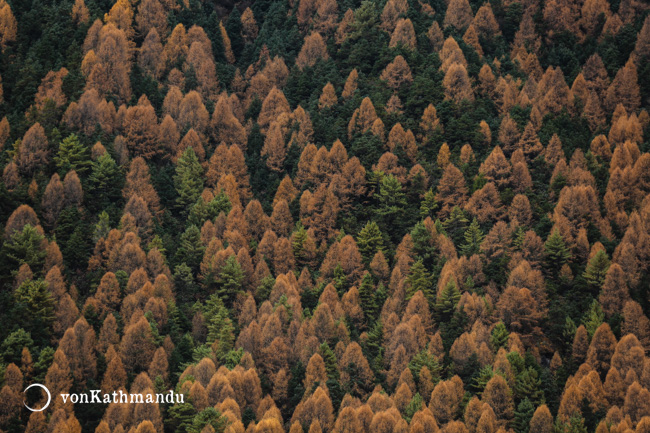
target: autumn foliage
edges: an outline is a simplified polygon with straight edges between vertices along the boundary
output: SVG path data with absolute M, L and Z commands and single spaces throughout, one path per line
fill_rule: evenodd
M 181 0 L 26 2 L 0 1 L 0 432 L 191 433 L 650 433 L 650 7 L 641 0 L 448 1 L 264 0 L 213 2 Z M 42 383 L 55 395 L 93 390 L 154 393 L 172 390 L 183 395 L 185 403 L 79 405 L 56 397 L 45 412 L 23 411 L 22 404 L 42 405 L 42 396 L 22 392 L 31 383 Z

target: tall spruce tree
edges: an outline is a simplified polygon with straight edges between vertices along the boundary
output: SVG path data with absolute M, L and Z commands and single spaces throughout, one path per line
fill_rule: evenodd
M 175 172 L 174 181 L 174 185 L 178 196 L 176 200 L 176 204 L 182 211 L 183 215 L 189 213 L 190 206 L 196 203 L 201 194 L 204 185 L 203 176 L 203 170 L 192 147 L 188 147 L 178 160 Z
M 357 240 L 357 245 L 363 257 L 365 263 L 369 263 L 377 252 L 377 251 L 382 250 L 383 252 L 383 240 L 381 232 L 376 222 L 370 220 L 359 233 Z
M 474 218 L 472 222 L 464 234 L 464 239 L 465 241 L 461 249 L 462 254 L 469 257 L 474 254 L 478 254 L 480 251 L 480 246 L 485 236 L 481 230 L 476 218 Z

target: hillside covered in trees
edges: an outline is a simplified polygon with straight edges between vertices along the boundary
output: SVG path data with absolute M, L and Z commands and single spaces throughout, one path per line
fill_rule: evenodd
M 650 6 L 642 0 L 119 0 L 0 0 L 0 433 L 96 433 L 650 433 Z M 174 404 L 71 404 L 58 396 L 96 389 L 146 394 L 174 390 L 186 398 Z M 44 412 L 29 412 L 22 404 L 44 405 L 42 394 L 22 392 L 31 383 L 43 383 L 55 398 Z

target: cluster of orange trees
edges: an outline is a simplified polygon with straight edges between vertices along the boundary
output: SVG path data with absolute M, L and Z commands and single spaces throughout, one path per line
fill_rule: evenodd
M 69 0 L 49 5 L 23 0 L 0 1 L 0 279 L 0 432 L 107 433 L 362 433 L 649 433 L 650 419 L 650 8 L 642 0 L 279 0 L 230 1 L 186 0 Z M 184 404 L 72 404 L 57 395 L 94 389 L 147 394 L 174 390 L 185 395 Z M 31 383 L 44 383 L 55 399 L 43 413 L 23 410 L 23 400 L 35 407 L 44 402 L 22 390 Z

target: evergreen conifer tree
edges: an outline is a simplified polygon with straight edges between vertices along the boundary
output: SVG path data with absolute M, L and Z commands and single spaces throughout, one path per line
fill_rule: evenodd
M 80 175 L 82 175 L 90 168 L 91 164 L 87 147 L 81 144 L 78 138 L 75 134 L 71 134 L 60 142 L 58 153 L 54 158 L 57 167 L 62 174 L 74 170 Z
M 407 279 L 407 285 L 406 300 L 408 301 L 416 292 L 421 290 L 425 297 L 432 305 L 434 298 L 431 292 L 432 288 L 432 279 L 426 268 L 421 260 L 417 260 L 411 267 Z
M 235 297 L 241 290 L 244 277 L 241 267 L 235 255 L 231 255 L 226 261 L 219 274 L 219 277 L 217 282 L 218 286 L 216 293 L 221 297 L 227 305 L 231 305 L 231 304 Z
M 364 316 L 367 324 L 370 325 L 375 319 L 377 311 L 377 305 L 375 302 L 375 288 L 372 277 L 370 273 L 366 273 L 363 277 L 361 284 L 359 288 L 360 305 L 364 313 Z
M 552 272 L 557 273 L 561 269 L 562 265 L 568 262 L 571 256 L 568 248 L 563 238 L 560 234 L 558 230 L 554 230 L 545 243 L 545 253 L 547 265 Z
M 440 294 L 436 300 L 435 309 L 438 314 L 441 318 L 449 318 L 453 314 L 456 307 L 460 299 L 461 295 L 454 281 L 450 280 Z
M 535 409 L 532 403 L 526 398 L 520 402 L 515 411 L 514 422 L 514 429 L 516 433 L 528 433 L 530 426 L 530 420 L 532 419 Z
M 602 288 L 608 270 L 610 265 L 610 261 L 605 251 L 600 249 L 589 261 L 587 266 L 583 274 L 583 276 L 590 286 L 598 289 Z
M 357 240 L 357 245 L 362 255 L 365 262 L 369 263 L 377 252 L 379 250 L 383 250 L 383 240 L 381 232 L 376 222 L 370 220 L 359 233 Z
M 586 312 L 582 320 L 582 323 L 585 327 L 590 338 L 593 336 L 599 326 L 603 323 L 604 319 L 604 314 L 601 306 L 597 299 L 592 302 L 592 303 L 588 312 Z
M 480 246 L 485 236 L 481 230 L 479 226 L 478 222 L 475 217 L 472 222 L 468 228 L 465 232 L 464 236 L 465 242 L 461 248 L 462 254 L 469 257 L 474 254 L 478 254 L 480 251 Z
M 492 349 L 496 352 L 500 348 L 505 346 L 507 342 L 509 337 L 509 333 L 504 323 L 500 321 L 500 322 L 496 324 L 492 331 L 491 337 L 491 341 Z
M 176 200 L 177 206 L 183 210 L 183 214 L 188 213 L 191 205 L 196 203 L 201 194 L 204 185 L 203 176 L 203 170 L 192 147 L 188 147 L 179 159 L 177 163 L 174 179 L 174 185 L 178 196 Z

